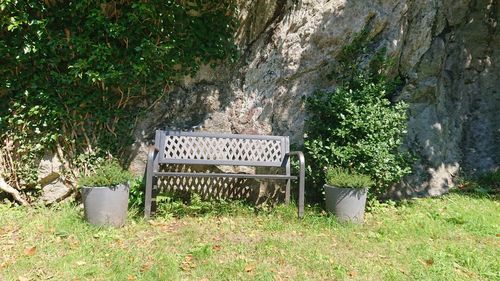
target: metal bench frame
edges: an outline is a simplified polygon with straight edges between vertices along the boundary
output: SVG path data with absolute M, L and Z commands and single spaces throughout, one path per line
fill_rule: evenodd
M 301 151 L 290 151 L 289 136 L 273 136 L 192 132 L 170 131 L 156 130 L 155 145 L 150 147 L 148 155 L 146 175 L 145 210 L 145 217 L 150 217 L 152 208 L 153 196 L 153 187 L 157 185 L 157 177 L 203 177 L 273 179 L 286 180 L 285 203 L 290 203 L 290 188 L 291 180 L 299 179 L 298 217 L 302 219 L 304 212 L 305 158 Z M 176 172 L 160 172 L 160 164 L 203 165 L 222 165 L 268 167 L 285 167 L 285 174 L 252 174 L 218 173 Z M 299 176 L 291 176 L 290 161 L 291 156 L 297 156 L 300 164 Z

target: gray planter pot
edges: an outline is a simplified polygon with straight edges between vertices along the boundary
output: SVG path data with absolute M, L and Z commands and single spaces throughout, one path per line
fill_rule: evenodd
M 344 222 L 363 223 L 368 188 L 361 189 L 357 188 L 340 188 L 324 184 L 326 207 L 327 211 L 334 213 L 339 221 Z
M 91 224 L 98 226 L 105 226 L 120 227 L 124 225 L 127 215 L 129 191 L 129 184 L 123 184 L 111 187 L 83 187 L 81 190 L 84 207 L 85 219 Z

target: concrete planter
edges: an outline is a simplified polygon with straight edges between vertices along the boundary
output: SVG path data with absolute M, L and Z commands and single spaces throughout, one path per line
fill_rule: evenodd
M 84 208 L 85 218 L 89 223 L 97 226 L 114 227 L 119 227 L 124 226 L 127 215 L 129 191 L 129 184 L 122 184 L 111 187 L 82 187 L 81 191 L 83 200 Z
M 340 188 L 324 184 L 326 207 L 327 211 L 335 214 L 339 221 L 344 222 L 363 223 L 368 188 L 359 189 L 361 188 Z

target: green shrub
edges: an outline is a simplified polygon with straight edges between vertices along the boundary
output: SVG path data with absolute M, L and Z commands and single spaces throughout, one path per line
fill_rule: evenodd
M 349 171 L 348 169 L 336 167 L 329 167 L 326 172 L 326 184 L 337 187 L 342 188 L 369 188 L 374 184 L 373 180 L 369 176 L 352 171 Z
M 398 79 L 390 79 L 385 74 L 390 64 L 386 58 L 384 50 L 378 51 L 366 65 L 366 49 L 368 37 L 366 32 L 362 32 L 353 41 L 352 45 L 347 46 L 342 50 L 338 63 L 331 76 L 337 79 L 338 86 L 335 90 L 327 92 L 318 91 L 306 99 L 306 107 L 309 116 L 306 121 L 305 148 L 307 154 L 309 182 L 316 187 L 314 196 L 318 196 L 325 179 L 325 167 L 333 166 L 351 169 L 370 176 L 376 183 L 376 187 L 381 191 L 386 187 L 398 181 L 411 171 L 409 154 L 399 150 L 407 127 L 407 105 L 403 102 L 391 102 L 389 98 L 397 85 Z
M 236 60 L 237 50 L 233 40 L 237 26 L 237 9 L 235 0 L 179 1 L 152 0 L 148 1 L 109 1 L 91 0 L 69 1 L 41 1 L 37 0 L 7 1 L 1 0 L 0 8 L 0 149 L 9 149 L 9 155 L 18 165 L 5 177 L 15 186 L 36 187 L 38 177 L 35 173 L 37 162 L 45 152 L 60 150 L 71 166 L 80 155 L 97 150 L 100 158 L 109 154 L 126 161 L 129 156 L 136 120 L 172 89 L 179 80 L 198 71 L 201 65 L 212 65 L 224 61 L 230 62 Z
M 487 186 L 488 186 L 492 189 L 496 189 L 496 190 L 500 189 L 500 170 L 496 170 L 498 171 L 492 171 L 484 173 L 477 177 L 477 182 L 482 185 Z
M 129 207 L 137 208 L 139 210 L 143 210 L 145 201 L 145 185 L 144 178 L 142 177 L 134 177 L 130 182 L 129 204 Z
M 132 178 L 131 173 L 121 167 L 117 162 L 113 161 L 106 161 L 101 165 L 96 168 L 94 172 L 80 178 L 77 184 L 81 187 L 94 187 L 115 186 L 121 184 L 128 183 Z
M 471 193 L 474 193 L 478 195 L 493 196 L 491 197 L 498 198 L 500 195 L 500 170 L 492 171 L 481 174 L 474 177 L 467 177 L 459 179 L 458 187 L 459 191 Z

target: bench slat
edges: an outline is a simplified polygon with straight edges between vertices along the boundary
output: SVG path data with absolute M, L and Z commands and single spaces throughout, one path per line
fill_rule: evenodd
M 156 176 L 189 177 L 216 177 L 239 178 L 252 178 L 275 179 L 298 179 L 298 176 L 291 176 L 271 174 L 239 174 L 217 173 L 198 173 L 176 172 L 155 172 L 154 175 Z
M 223 160 L 210 160 L 188 159 L 164 159 L 158 163 L 165 164 L 181 164 L 192 165 L 190 164 L 199 165 L 218 165 L 239 166 L 244 166 L 267 167 L 281 167 L 283 162 L 281 162 L 247 161 Z

